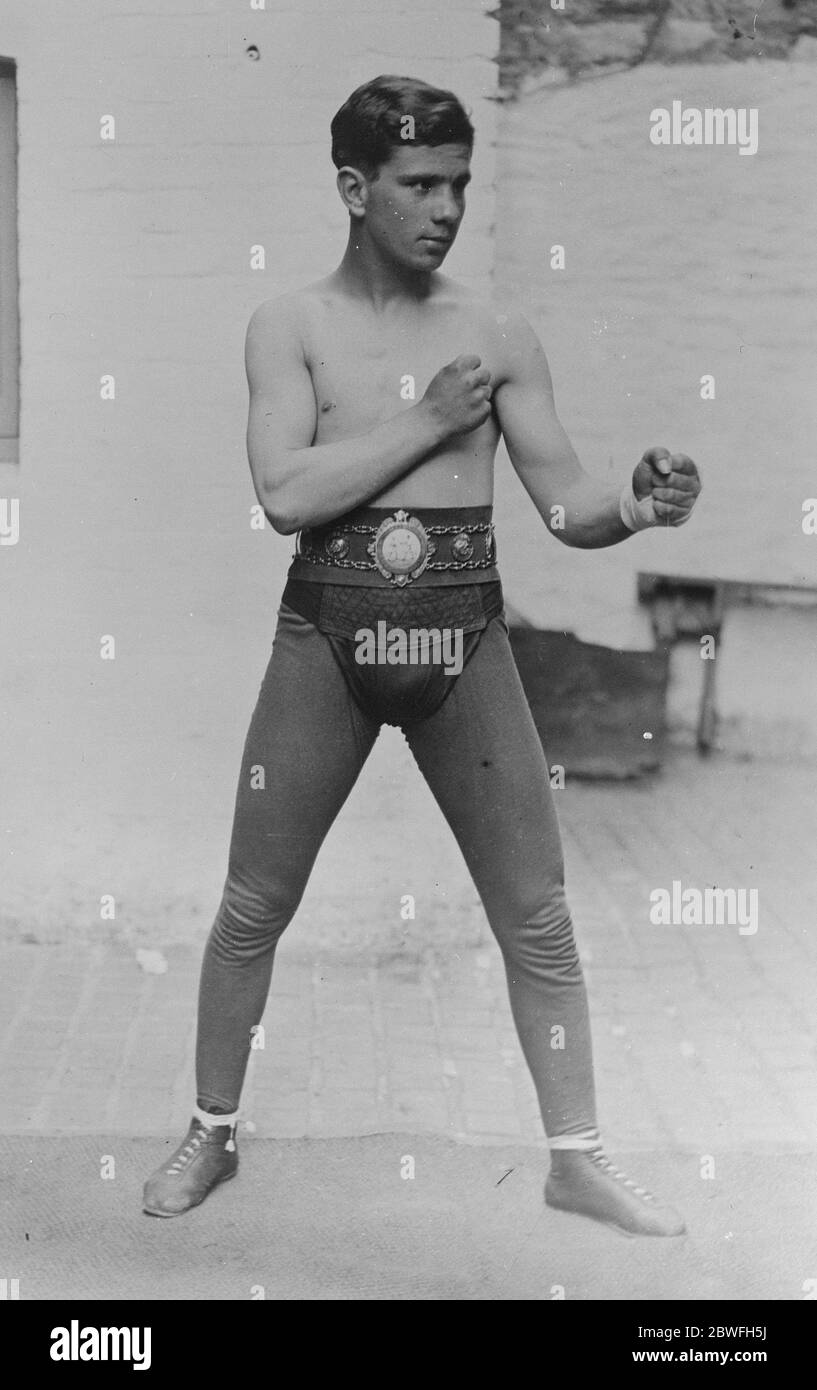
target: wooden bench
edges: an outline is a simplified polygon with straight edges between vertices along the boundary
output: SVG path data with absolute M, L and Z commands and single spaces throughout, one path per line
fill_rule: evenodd
M 747 581 L 740 581 L 639 572 L 637 578 L 638 601 L 649 609 L 656 646 L 668 654 L 675 643 L 686 641 L 700 642 L 704 636 L 714 637 L 716 652 L 721 650 L 725 620 L 730 608 L 748 605 L 779 606 L 817 606 L 817 587 Z M 717 659 L 702 661 L 703 675 L 696 734 L 697 747 L 705 755 L 713 747 L 717 727 L 716 678 L 718 663 Z

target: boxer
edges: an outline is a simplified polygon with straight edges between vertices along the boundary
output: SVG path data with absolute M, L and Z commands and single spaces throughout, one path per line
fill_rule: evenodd
M 587 996 L 564 887 L 562 851 L 546 761 L 509 647 L 491 515 L 494 459 L 500 436 L 539 516 L 563 544 L 585 548 L 614 546 L 646 527 L 674 528 L 687 522 L 701 488 L 696 466 L 686 455 L 648 448 L 626 483 L 606 487 L 584 471 L 558 418 L 545 350 L 522 313 L 484 301 L 440 271 L 462 223 L 475 132 L 456 96 L 411 78 L 380 76 L 355 90 L 332 121 L 332 156 L 350 227 L 343 259 L 328 277 L 261 304 L 250 319 L 245 346 L 249 390 L 248 457 L 256 494 L 276 532 L 297 537 L 270 658 L 244 745 L 224 892 L 204 953 L 199 993 L 196 1106 L 185 1140 L 145 1185 L 144 1211 L 163 1218 L 182 1214 L 237 1171 L 236 1128 L 240 1095 L 253 1033 L 265 1009 L 277 942 L 297 909 L 321 843 L 349 793 L 384 722 L 400 728 L 462 850 L 502 953 L 515 1025 L 535 1085 L 551 1160 L 544 1201 L 636 1235 L 675 1236 L 684 1232 L 684 1220 L 613 1166 L 602 1147 L 597 1124 Z M 354 658 L 362 633 L 383 621 L 393 630 L 443 628 L 463 634 L 457 673 L 425 661 L 362 663 Z

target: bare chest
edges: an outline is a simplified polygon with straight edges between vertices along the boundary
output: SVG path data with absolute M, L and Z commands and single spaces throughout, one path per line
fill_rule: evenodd
M 441 322 L 431 319 L 425 325 L 395 321 L 380 324 L 360 317 L 326 313 L 310 325 L 305 344 L 317 407 L 316 444 L 361 433 L 419 402 L 437 371 L 462 353 L 475 353 L 491 371 L 491 349 L 480 326 L 465 318 Z

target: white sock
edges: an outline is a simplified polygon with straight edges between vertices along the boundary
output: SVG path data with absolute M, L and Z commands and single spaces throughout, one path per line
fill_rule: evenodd
M 193 1108 L 193 1112 L 196 1118 L 204 1125 L 209 1128 L 217 1127 L 225 1125 L 235 1128 L 237 1125 L 239 1117 L 239 1111 L 235 1111 L 229 1114 L 224 1115 L 211 1113 L 201 1109 L 197 1104 Z
M 575 1134 L 556 1135 L 548 1138 L 548 1144 L 551 1151 L 563 1151 L 567 1150 L 590 1151 L 601 1147 L 601 1139 L 598 1131 L 589 1129 Z

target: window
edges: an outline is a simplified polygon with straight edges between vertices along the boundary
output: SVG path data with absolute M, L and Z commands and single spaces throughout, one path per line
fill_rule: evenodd
M 13 62 L 0 58 L 0 463 L 17 461 L 19 426 L 19 331 L 17 253 L 17 132 L 15 66 Z

